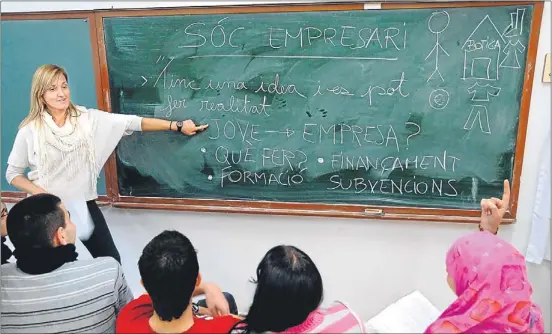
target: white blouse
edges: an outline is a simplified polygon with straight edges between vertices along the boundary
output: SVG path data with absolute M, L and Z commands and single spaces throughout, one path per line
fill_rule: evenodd
M 49 192 L 56 195 L 65 200 L 84 197 L 86 201 L 97 199 L 97 189 L 89 181 L 91 177 L 91 170 L 86 166 L 76 166 L 80 172 L 75 177 L 68 178 L 69 173 L 64 173 L 65 167 L 61 168 L 61 172 L 49 175 L 47 185 L 40 178 L 37 169 L 38 160 L 40 156 L 35 139 L 37 130 L 33 124 L 28 124 L 18 131 L 10 154 L 8 158 L 8 164 L 6 172 L 6 179 L 10 184 L 17 175 L 24 175 L 25 169 L 30 168 L 27 178 L 34 183 Z M 90 109 L 80 106 L 76 106 L 81 113 L 78 119 L 80 125 L 87 126 L 94 141 L 96 163 L 103 166 L 123 136 L 131 134 L 135 131 L 141 131 L 142 117 L 104 112 L 96 109 Z M 62 152 L 51 145 L 46 145 L 48 160 L 53 161 L 63 161 L 62 165 L 66 166 L 72 162 L 63 159 Z M 72 163 L 81 163 L 76 161 Z

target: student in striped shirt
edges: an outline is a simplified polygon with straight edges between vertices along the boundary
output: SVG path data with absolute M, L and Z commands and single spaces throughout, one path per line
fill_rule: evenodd
M 320 307 L 323 297 L 323 287 L 321 275 L 314 263 L 308 255 L 296 247 L 279 245 L 269 250 L 257 267 L 256 289 L 253 301 L 245 318 L 233 327 L 231 333 L 263 333 L 268 332 L 291 333 L 364 333 L 365 329 L 362 320 L 343 302 L 335 301 L 327 307 Z
M 14 248 L 15 263 L 2 264 L 1 287 L 1 328 L 4 333 L 114 333 L 117 314 L 133 297 L 128 287 L 120 265 L 114 258 L 106 257 L 77 261 L 78 255 L 75 251 L 76 227 L 71 221 L 70 214 L 56 195 L 42 193 L 25 198 L 12 207 L 7 218 L 7 231 Z

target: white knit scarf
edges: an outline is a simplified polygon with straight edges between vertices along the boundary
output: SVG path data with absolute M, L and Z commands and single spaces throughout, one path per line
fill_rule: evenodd
M 73 180 L 85 168 L 90 169 L 91 181 L 94 190 L 96 187 L 100 169 L 96 161 L 94 141 L 91 135 L 91 129 L 89 121 L 85 115 L 81 114 L 77 116 L 69 115 L 63 127 L 58 127 L 49 113 L 45 112 L 42 115 L 42 126 L 38 126 L 35 146 L 38 147 L 39 157 L 39 163 L 37 167 L 38 175 L 44 186 L 48 189 L 49 175 L 56 175 L 59 173 L 67 173 L 67 180 Z M 61 152 L 61 161 L 53 161 L 58 158 L 47 154 L 47 145 L 52 146 Z

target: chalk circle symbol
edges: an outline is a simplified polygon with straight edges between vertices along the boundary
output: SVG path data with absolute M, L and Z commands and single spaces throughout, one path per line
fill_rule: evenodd
M 432 33 L 436 33 L 437 34 L 443 32 L 448 26 L 450 22 L 450 18 L 449 14 L 445 11 L 439 11 L 432 13 L 432 14 L 428 21 L 428 28 Z
M 429 97 L 429 103 L 432 108 L 438 110 L 443 109 L 448 105 L 450 97 L 448 92 L 446 90 L 442 89 L 437 89 L 432 91 Z

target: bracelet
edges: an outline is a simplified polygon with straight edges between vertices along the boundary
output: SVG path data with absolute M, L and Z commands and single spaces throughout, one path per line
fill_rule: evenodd
M 198 315 L 199 313 L 199 307 L 196 303 L 192 303 L 192 310 L 194 315 Z
M 172 131 L 172 125 L 173 121 L 171 120 L 169 125 L 169 129 L 167 130 Z
M 480 232 L 484 231 L 485 230 L 481 227 L 480 222 L 478 226 Z M 497 230 L 492 234 L 497 235 L 499 228 L 498 226 L 497 229 Z

